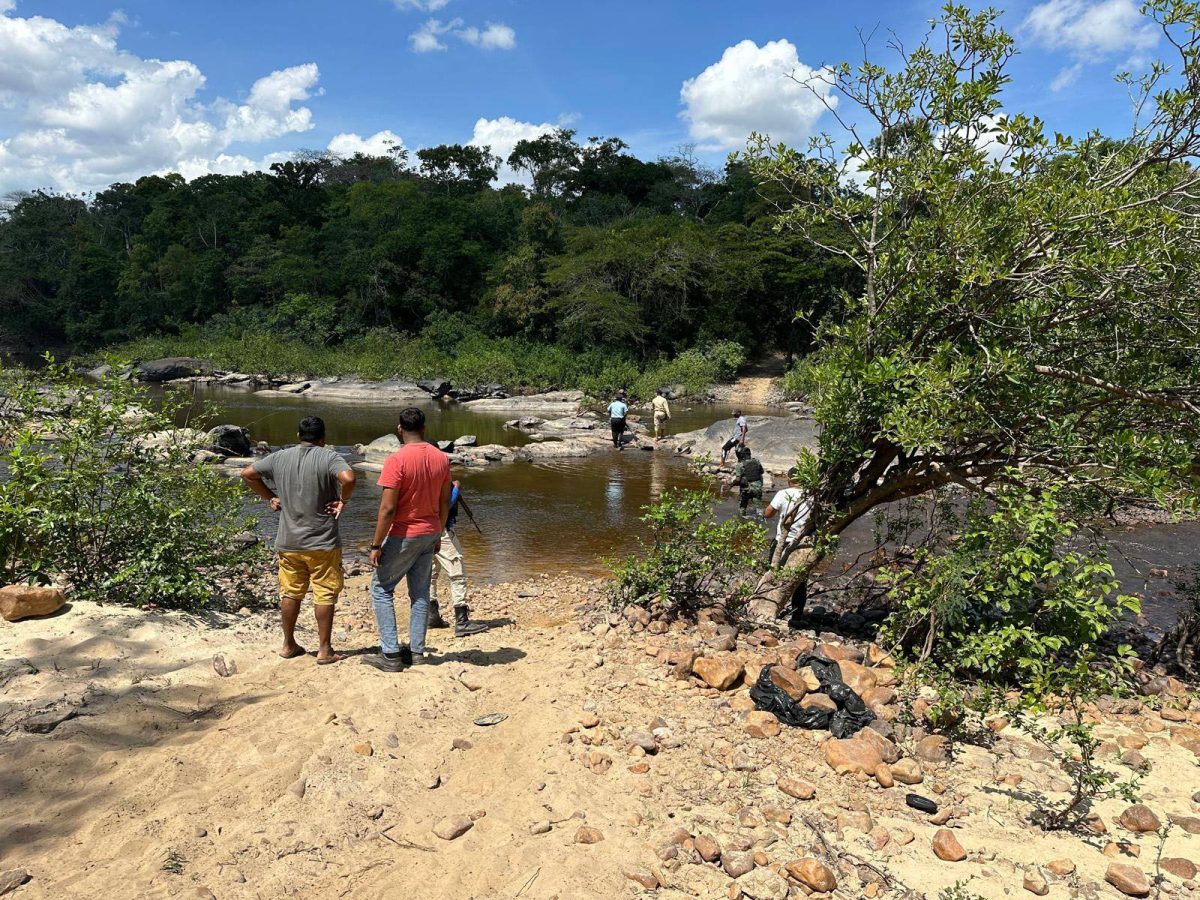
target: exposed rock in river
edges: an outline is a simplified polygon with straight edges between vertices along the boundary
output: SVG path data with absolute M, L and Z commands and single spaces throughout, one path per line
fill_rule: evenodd
M 800 451 L 804 448 L 815 449 L 817 440 L 816 428 L 811 420 L 787 417 L 747 416 L 749 427 L 747 443 L 754 455 L 770 473 L 781 474 L 795 464 Z M 719 461 L 723 444 L 732 436 L 734 429 L 733 419 L 727 418 L 714 423 L 707 428 L 675 435 L 667 442 L 680 452 L 696 456 L 707 454 Z
M 465 405 L 474 410 L 516 411 L 563 416 L 577 415 L 584 396 L 583 391 L 554 391 L 549 393 L 503 398 L 494 398 L 466 401 Z

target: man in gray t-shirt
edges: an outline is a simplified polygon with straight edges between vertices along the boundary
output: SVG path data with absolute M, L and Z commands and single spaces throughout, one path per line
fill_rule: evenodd
M 312 589 L 319 642 L 317 664 L 330 664 L 343 658 L 332 650 L 331 639 L 335 605 L 343 586 L 342 559 L 338 520 L 355 487 L 355 473 L 339 453 L 325 446 L 325 424 L 319 417 L 307 417 L 299 424 L 299 444 L 259 459 L 240 473 L 246 484 L 280 513 L 277 541 L 282 625 L 285 640 L 280 655 L 289 659 L 307 653 L 295 640 L 294 631 L 303 597 Z

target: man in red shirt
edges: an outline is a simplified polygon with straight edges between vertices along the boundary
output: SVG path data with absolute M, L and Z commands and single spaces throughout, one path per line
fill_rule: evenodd
M 376 570 L 370 588 L 381 648 L 379 655 L 364 657 L 364 663 L 385 672 L 400 672 L 405 665 L 424 662 L 432 567 L 450 511 L 451 479 L 447 455 L 425 440 L 425 414 L 412 406 L 401 411 L 398 431 L 402 447 L 387 458 L 378 482 L 383 492 L 369 559 Z M 394 597 L 395 587 L 406 577 L 410 603 L 409 645 L 402 648 L 398 642 Z

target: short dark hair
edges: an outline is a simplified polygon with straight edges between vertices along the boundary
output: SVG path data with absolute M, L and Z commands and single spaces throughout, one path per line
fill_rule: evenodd
M 324 439 L 326 435 L 326 427 L 324 421 L 320 417 L 314 416 L 309 416 L 301 420 L 298 427 L 298 436 L 301 441 L 311 443 L 315 443 Z
M 424 429 L 426 422 L 426 418 L 424 412 L 420 409 L 416 407 L 408 407 L 401 411 L 399 418 L 399 426 L 402 431 L 410 433 L 419 433 Z
M 734 416 L 739 416 L 739 418 L 742 414 L 742 411 L 740 407 L 736 407 L 738 408 L 734 408 L 733 413 Z
M 748 446 L 742 446 L 737 449 L 736 453 L 738 460 L 743 460 L 750 459 L 752 456 L 751 448 Z

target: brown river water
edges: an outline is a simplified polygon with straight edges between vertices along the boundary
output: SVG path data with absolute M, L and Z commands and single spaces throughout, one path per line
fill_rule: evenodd
M 501 582 L 562 573 L 606 575 L 607 561 L 636 551 L 642 509 L 669 489 L 698 483 L 686 459 L 669 454 L 628 450 L 599 453 L 586 458 L 535 463 L 518 462 L 456 471 L 479 525 L 478 531 L 462 516 L 457 530 L 463 542 L 470 577 L 487 582 Z M 253 441 L 264 440 L 276 447 L 294 442 L 298 420 L 307 415 L 320 415 L 326 422 L 329 443 L 352 455 L 355 444 L 365 444 L 394 430 L 398 409 L 388 404 L 356 404 L 281 397 L 261 397 L 243 389 L 189 387 L 195 401 L 179 418 L 196 427 L 224 423 L 246 426 Z M 1200 522 L 1109 528 L 1110 557 L 1125 590 L 1142 595 L 1145 624 L 1157 631 L 1175 620 L 1174 582 L 1185 567 L 1200 563 Z M 427 411 L 429 439 L 447 440 L 474 433 L 480 444 L 522 445 L 526 436 L 502 425 L 518 413 L 473 410 L 468 406 L 431 400 L 420 405 Z M 370 542 L 379 495 L 374 474 L 362 471 L 354 498 L 343 517 L 343 535 L 350 553 L 361 556 Z M 730 404 L 672 404 L 674 434 L 702 428 L 725 418 L 732 425 Z M 872 525 L 866 518 L 842 536 L 840 557 L 848 559 L 869 548 Z M 277 517 L 260 504 L 254 506 L 264 536 L 273 537 Z M 736 500 L 730 495 L 721 504 L 722 515 L 736 515 Z M 780 409 L 744 407 L 748 415 L 779 415 Z

